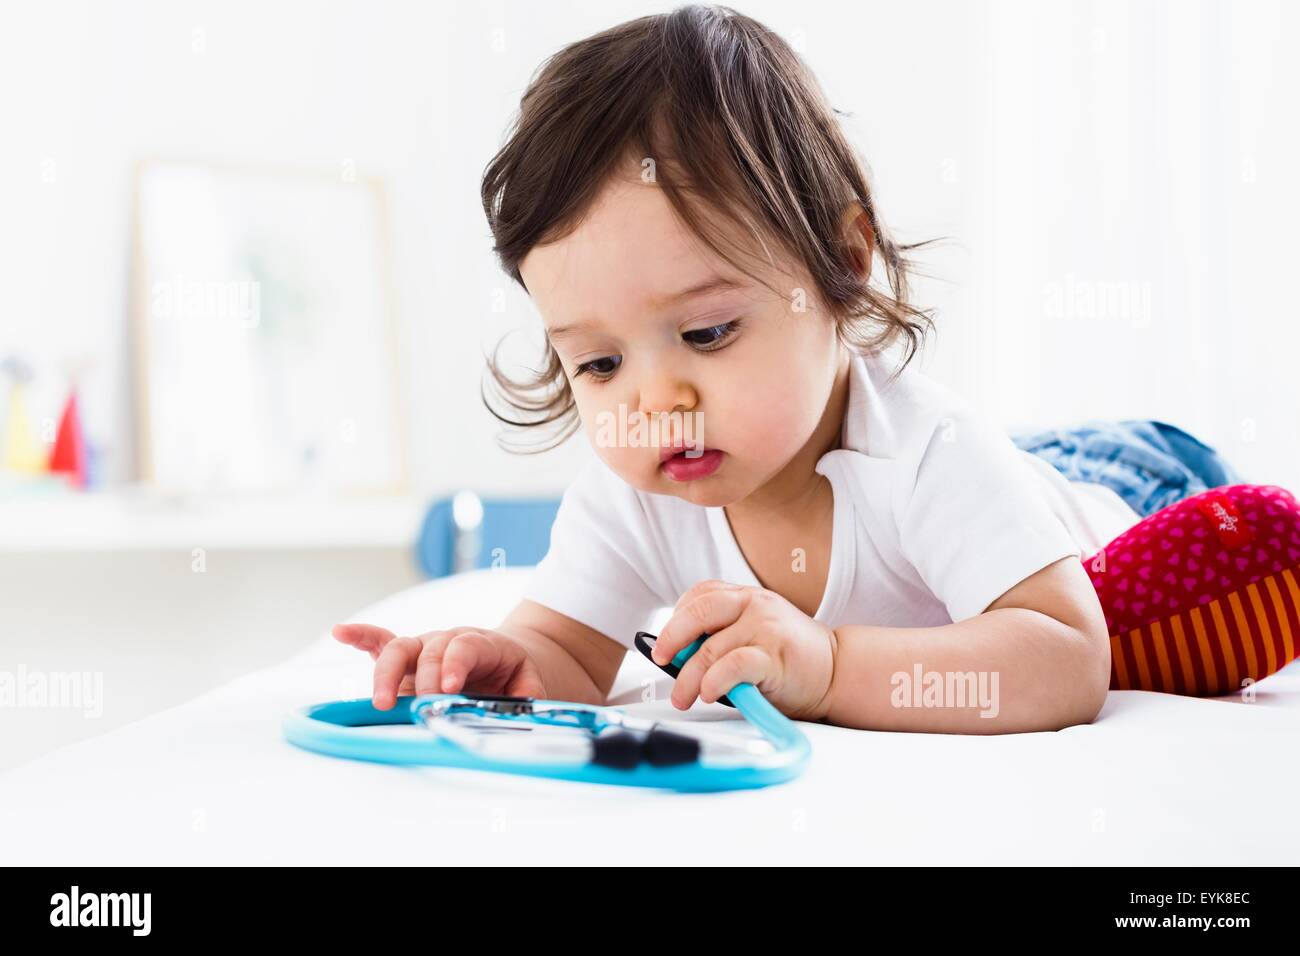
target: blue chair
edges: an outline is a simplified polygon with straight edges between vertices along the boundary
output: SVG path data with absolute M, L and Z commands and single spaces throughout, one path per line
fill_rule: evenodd
M 423 572 L 433 579 L 474 569 L 503 565 L 524 566 L 537 564 L 548 550 L 551 530 L 561 499 L 496 498 L 484 499 L 469 490 L 433 502 L 425 518 L 417 544 L 417 561 Z

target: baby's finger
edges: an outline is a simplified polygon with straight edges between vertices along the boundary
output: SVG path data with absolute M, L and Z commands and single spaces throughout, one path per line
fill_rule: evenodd
M 674 682 L 670 696 L 673 704 L 679 709 L 689 709 L 698 695 L 703 699 L 703 683 L 706 676 L 735 651 L 749 643 L 752 635 L 741 620 L 737 623 L 714 632 L 681 668 Z
M 482 633 L 466 632 L 455 635 L 448 643 L 442 657 L 440 687 L 441 693 L 457 693 L 473 681 L 490 674 L 498 668 L 500 661 L 500 652 Z
M 414 685 L 417 694 L 434 694 L 441 693 L 442 658 L 445 650 L 454 632 L 444 631 L 424 636 L 424 646 L 418 660 Z
M 669 662 L 682 650 L 704 634 L 714 634 L 738 621 L 753 598 L 752 589 L 720 582 L 702 582 L 684 596 L 661 629 L 656 641 L 653 656 L 655 662 L 661 664 Z
M 402 683 L 403 678 L 414 670 L 422 645 L 418 638 L 393 638 L 382 650 L 376 662 L 374 676 L 373 704 L 376 709 L 384 710 L 391 709 L 395 704 L 398 690 Z
M 766 650 L 756 645 L 742 645 L 725 654 L 704 674 L 699 691 L 700 701 L 708 703 L 715 702 L 742 682 L 758 686 L 773 673 L 773 662 Z
M 526 664 L 518 670 L 504 690 L 505 695 L 544 699 L 547 695 L 541 676 L 531 664 Z
M 335 625 L 331 632 L 334 637 L 341 642 L 370 653 L 373 658 L 377 658 L 382 649 L 396 636 L 391 631 L 377 626 L 361 623 L 346 623 Z

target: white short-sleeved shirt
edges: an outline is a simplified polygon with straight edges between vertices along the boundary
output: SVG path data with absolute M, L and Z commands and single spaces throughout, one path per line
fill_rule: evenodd
M 834 506 L 831 555 L 826 589 L 814 619 L 833 627 L 851 624 L 918 627 L 943 624 L 977 615 L 1016 584 L 1064 556 L 1089 556 L 1141 519 L 1116 493 L 1102 485 L 1069 481 L 1046 461 L 1015 446 L 1006 432 L 976 413 L 962 397 L 909 365 L 891 384 L 892 358 L 857 354 L 851 360 L 848 399 L 839 447 L 823 455 L 814 468 L 832 483 Z M 627 484 L 594 456 L 565 492 L 552 529 L 549 551 L 533 572 L 522 596 L 582 622 L 628 647 L 657 611 L 675 605 L 682 593 L 701 580 L 712 578 L 761 587 L 739 548 L 723 507 L 703 507 L 672 496 L 643 492 Z

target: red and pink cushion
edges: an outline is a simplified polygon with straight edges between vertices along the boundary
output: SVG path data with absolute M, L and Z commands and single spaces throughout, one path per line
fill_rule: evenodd
M 1279 670 L 1296 657 L 1300 626 L 1300 505 L 1289 491 L 1277 486 L 1241 484 L 1210 489 L 1151 514 L 1094 555 L 1082 559 L 1105 610 L 1112 651 L 1111 689 L 1139 689 L 1198 696 L 1226 695 Z

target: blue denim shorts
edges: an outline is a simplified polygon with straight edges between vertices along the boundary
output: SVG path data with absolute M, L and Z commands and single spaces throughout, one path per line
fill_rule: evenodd
M 1152 420 L 1091 420 L 1069 427 L 1039 431 L 1011 431 L 1010 436 L 1017 446 L 1044 459 L 1070 480 L 1094 482 L 1110 487 L 1143 518 L 1183 499 L 1215 487 L 1247 482 L 1216 450 L 1171 424 Z

